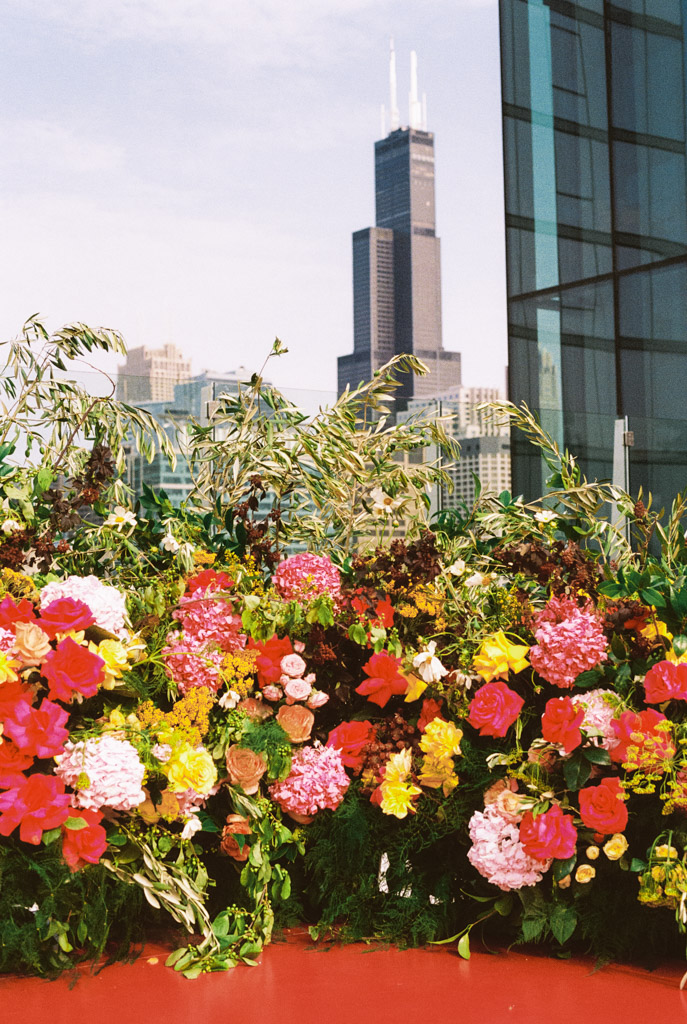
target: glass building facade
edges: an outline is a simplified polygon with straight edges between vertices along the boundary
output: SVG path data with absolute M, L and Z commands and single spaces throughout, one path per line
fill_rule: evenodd
M 629 454 L 631 492 L 653 492 L 656 507 L 666 506 L 687 483 L 687 164 L 686 58 L 687 0 L 500 0 L 508 297 L 510 399 L 536 410 L 544 427 L 577 456 L 587 477 L 603 479 L 612 476 L 614 420 L 627 415 L 635 440 Z M 541 492 L 543 471 L 537 451 L 515 435 L 512 440 L 514 489 L 529 498 Z

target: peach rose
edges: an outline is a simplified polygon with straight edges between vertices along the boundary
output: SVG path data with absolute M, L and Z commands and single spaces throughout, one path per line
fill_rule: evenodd
M 288 736 L 292 743 L 302 743 L 309 739 L 314 722 L 314 714 L 307 708 L 300 704 L 282 706 L 277 714 L 277 720 Z
M 12 653 L 16 654 L 24 666 L 37 666 L 43 661 L 51 649 L 49 637 L 35 622 L 18 622 L 15 627 L 15 639 L 12 649 Z
M 248 819 L 238 814 L 229 814 L 226 819 L 227 823 L 222 832 L 220 851 L 240 862 L 247 860 L 249 853 L 249 845 L 246 841 L 241 848 L 234 836 L 238 835 L 248 835 L 253 833 Z
M 242 710 L 252 719 L 259 720 L 263 720 L 273 715 L 274 713 L 273 709 L 263 703 L 263 701 L 252 697 L 248 697 L 240 701 L 238 708 Z
M 253 795 L 258 791 L 260 780 L 267 769 L 267 765 L 261 756 L 248 748 L 242 748 L 233 744 L 226 752 L 226 765 L 231 784 L 240 786 L 246 795 Z

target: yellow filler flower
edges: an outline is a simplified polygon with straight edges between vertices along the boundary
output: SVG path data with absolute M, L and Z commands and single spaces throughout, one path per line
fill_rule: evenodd
M 517 673 L 528 667 L 529 663 L 526 656 L 529 650 L 528 645 L 518 645 L 510 643 L 504 632 L 501 630 L 485 638 L 479 651 L 473 660 L 473 668 L 488 682 L 497 679 L 506 679 L 510 671 Z

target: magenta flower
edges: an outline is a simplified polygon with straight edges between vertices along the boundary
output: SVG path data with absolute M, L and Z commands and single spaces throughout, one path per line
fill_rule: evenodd
M 43 832 L 61 826 L 68 816 L 71 797 L 65 790 L 64 782 L 56 777 L 39 774 L 32 774 L 16 786 L 0 794 L 0 835 L 9 836 L 18 825 L 20 829 L 20 840 L 37 846 L 41 841 Z
M 341 751 L 335 747 L 309 746 L 296 751 L 293 756 L 290 775 L 282 782 L 276 783 L 269 788 L 271 796 L 287 813 L 307 817 L 324 808 L 335 810 L 342 801 L 350 782 L 344 768 Z
M 273 578 L 273 584 L 282 598 L 289 600 L 306 601 L 321 594 L 329 594 L 335 603 L 339 600 L 341 583 L 339 570 L 327 557 L 305 552 L 287 558 L 279 564 Z
M 530 663 L 538 674 L 547 681 L 561 688 L 571 688 L 578 675 L 595 667 L 607 658 L 608 645 L 599 619 L 590 611 L 580 608 L 570 599 L 553 597 L 534 620 L 534 635 L 538 643 L 529 650 Z
M 4 730 L 23 754 L 44 758 L 52 757 L 63 752 L 65 742 L 68 736 L 68 731 L 64 726 L 69 716 L 67 712 L 58 705 L 45 698 L 39 708 L 34 708 L 25 700 L 18 701 L 4 719 Z

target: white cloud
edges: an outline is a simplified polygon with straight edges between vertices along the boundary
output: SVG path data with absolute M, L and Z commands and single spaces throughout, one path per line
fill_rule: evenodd
M 114 170 L 122 164 L 124 155 L 121 147 L 109 141 L 76 134 L 72 129 L 56 122 L 38 119 L 0 120 L 0 135 L 4 142 L 0 150 L 0 166 L 7 168 L 29 165 L 40 170 L 46 176 L 52 173 L 67 173 L 72 176 Z

